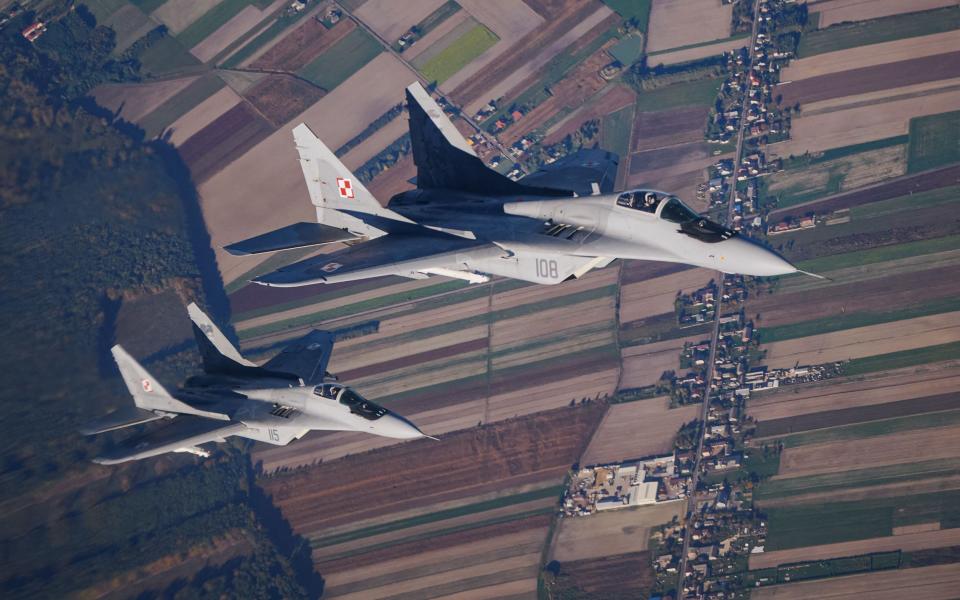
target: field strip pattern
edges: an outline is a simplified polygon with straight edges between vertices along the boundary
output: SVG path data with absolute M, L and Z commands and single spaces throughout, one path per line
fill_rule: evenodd
M 794 583 L 758 588 L 751 591 L 751 600 L 808 600 L 812 598 L 835 600 L 902 600 L 906 598 L 922 598 L 926 600 L 950 600 L 956 598 L 956 592 L 960 587 L 960 571 L 955 564 L 886 571 L 837 577 L 815 581 Z

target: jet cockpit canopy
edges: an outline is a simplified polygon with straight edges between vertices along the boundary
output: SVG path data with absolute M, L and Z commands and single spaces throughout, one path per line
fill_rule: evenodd
M 663 220 L 679 224 L 679 231 L 698 240 L 709 243 L 715 243 L 734 237 L 736 233 L 709 219 L 700 215 L 687 206 L 676 196 L 655 190 L 643 189 L 624 191 L 618 197 L 616 205 L 641 211 L 652 215 L 656 215 Z
M 313 393 L 323 398 L 336 401 L 340 404 L 348 407 L 351 413 L 372 421 L 378 419 L 388 413 L 386 409 L 369 400 L 365 399 L 358 393 L 350 388 L 338 383 L 327 383 L 315 387 Z

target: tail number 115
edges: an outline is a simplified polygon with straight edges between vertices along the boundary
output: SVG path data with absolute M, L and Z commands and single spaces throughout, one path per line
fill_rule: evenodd
M 556 260 L 540 259 L 536 259 L 536 268 L 537 276 L 543 278 L 557 279 L 559 275 L 558 272 L 558 265 Z

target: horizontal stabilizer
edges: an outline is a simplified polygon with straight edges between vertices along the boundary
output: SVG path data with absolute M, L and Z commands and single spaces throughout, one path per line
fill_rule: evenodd
M 151 411 L 134 406 L 127 405 L 112 412 L 89 422 L 80 429 L 80 433 L 84 435 L 93 435 L 110 431 L 142 424 L 162 418 L 164 417 Z
M 224 248 L 228 253 L 238 256 L 250 255 L 322 245 L 359 239 L 359 237 L 345 230 L 320 223 L 312 223 L 300 222 L 257 236 L 225 246 Z
M 222 441 L 230 436 L 240 434 L 248 429 L 243 423 L 218 421 L 190 416 L 178 416 L 167 425 L 154 429 L 121 442 L 93 460 L 97 464 L 110 465 L 155 456 L 169 452 L 193 451 L 199 444 Z

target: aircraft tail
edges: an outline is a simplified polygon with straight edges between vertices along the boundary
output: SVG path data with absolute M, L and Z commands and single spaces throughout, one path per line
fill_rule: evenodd
M 212 418 L 227 419 L 226 415 L 197 409 L 175 398 L 141 365 L 119 345 L 114 345 L 111 351 L 130 394 L 132 395 L 136 406 L 142 409 L 170 413 L 193 414 Z
M 417 81 L 406 88 L 406 97 L 409 113 L 409 123 L 412 151 L 417 170 L 417 187 L 423 189 L 446 189 L 472 193 L 495 195 L 513 195 L 530 194 L 554 196 L 563 195 L 556 190 L 543 189 L 520 184 L 487 167 L 421 84 Z
M 204 369 L 207 373 L 220 372 L 228 372 L 242 370 L 246 367 L 258 367 L 255 363 L 243 358 L 239 352 L 207 315 L 194 303 L 189 303 L 188 308 L 188 313 L 190 317 L 195 338 L 202 358 Z
M 317 208 L 318 222 L 373 238 L 383 235 L 383 231 L 364 222 L 364 215 L 370 215 L 384 219 L 405 222 L 411 222 L 407 218 L 383 207 L 361 181 L 350 172 L 335 155 L 313 132 L 306 124 L 301 123 L 292 130 L 300 162 L 312 204 Z

